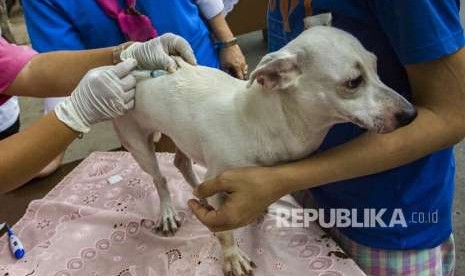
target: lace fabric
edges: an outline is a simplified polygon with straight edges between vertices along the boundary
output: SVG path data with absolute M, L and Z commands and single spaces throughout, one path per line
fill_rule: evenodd
M 0 275 L 90 276 L 168 276 L 211 276 L 222 275 L 222 256 L 218 241 L 191 213 L 186 203 L 193 192 L 172 163 L 174 157 L 170 154 L 158 154 L 160 167 L 167 179 L 174 205 L 183 219 L 183 224 L 175 237 L 163 237 L 156 234 L 154 229 L 159 212 L 159 201 L 157 193 L 149 175 L 142 172 L 129 153 L 94 153 L 87 158 L 43 199 L 31 202 L 26 214 L 13 228 L 24 244 L 27 254 L 23 260 L 17 261 L 11 257 L 5 235 L 0 240 Z M 251 257 L 258 267 L 254 275 L 308 275 L 323 276 L 364 275 L 351 259 L 340 258 L 330 253 L 342 250 L 315 225 L 305 229 L 293 228 L 278 228 L 272 211 L 250 226 L 235 231 L 238 246 Z M 288 195 L 269 208 L 299 208 L 298 204 Z M 203 174 L 204 168 L 194 166 L 198 173 Z

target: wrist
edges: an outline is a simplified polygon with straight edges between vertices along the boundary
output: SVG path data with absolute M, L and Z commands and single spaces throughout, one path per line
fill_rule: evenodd
M 284 196 L 293 192 L 292 186 L 289 178 L 288 177 L 287 173 L 282 167 L 278 166 L 274 167 L 267 167 L 265 173 L 267 177 L 271 179 L 272 187 L 272 197 L 277 200 L 278 199 Z
M 216 49 L 222 50 L 231 48 L 237 46 L 238 46 L 238 42 L 236 37 L 234 37 L 228 40 L 219 41 L 215 41 L 214 45 Z
M 70 97 L 68 99 L 61 103 L 55 107 L 54 112 L 55 117 L 70 129 L 76 133 L 80 138 L 84 134 L 90 132 L 90 125 L 87 121 L 74 106 Z
M 225 41 L 230 40 L 234 38 L 234 35 L 229 27 L 227 22 L 223 13 L 219 13 L 218 15 L 209 20 L 209 24 L 215 39 L 216 40 L 221 41 Z
M 127 42 L 114 47 L 113 48 L 112 54 L 113 58 L 113 64 L 115 65 L 123 61 L 128 58 L 129 58 L 129 56 L 125 56 L 127 55 L 122 53 L 127 53 L 126 50 L 132 45 L 136 43 L 132 42 Z
M 62 120 L 60 119 L 58 113 L 57 115 L 57 111 L 53 110 L 55 111 L 53 111 L 49 113 L 52 118 L 64 128 L 62 129 L 66 129 L 74 138 L 79 138 L 79 139 L 83 138 L 84 133 L 76 130 L 71 127 Z

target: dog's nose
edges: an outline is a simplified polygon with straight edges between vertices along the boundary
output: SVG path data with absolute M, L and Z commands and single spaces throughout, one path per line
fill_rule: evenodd
M 397 121 L 398 127 L 402 127 L 407 125 L 411 123 L 417 116 L 417 110 L 414 108 L 408 109 L 410 110 L 400 112 L 395 114 L 395 117 Z

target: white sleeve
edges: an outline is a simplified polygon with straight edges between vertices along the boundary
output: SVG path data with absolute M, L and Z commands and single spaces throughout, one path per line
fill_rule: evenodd
M 233 10 L 234 6 L 240 1 L 238 0 L 223 0 L 224 5 L 225 7 L 224 6 L 224 11 L 223 11 L 225 15 L 226 15 Z M 256 0 L 251 0 L 254 1 Z
M 196 0 L 197 5 L 198 5 L 203 16 L 208 20 L 209 20 L 217 15 L 223 11 L 224 7 L 223 1 L 221 0 Z

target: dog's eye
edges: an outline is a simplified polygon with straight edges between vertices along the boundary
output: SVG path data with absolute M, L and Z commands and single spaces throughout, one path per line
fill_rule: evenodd
M 359 87 L 362 83 L 363 82 L 363 78 L 364 77 L 360 76 L 359 77 L 352 79 L 346 82 L 346 87 L 350 89 L 355 89 Z

